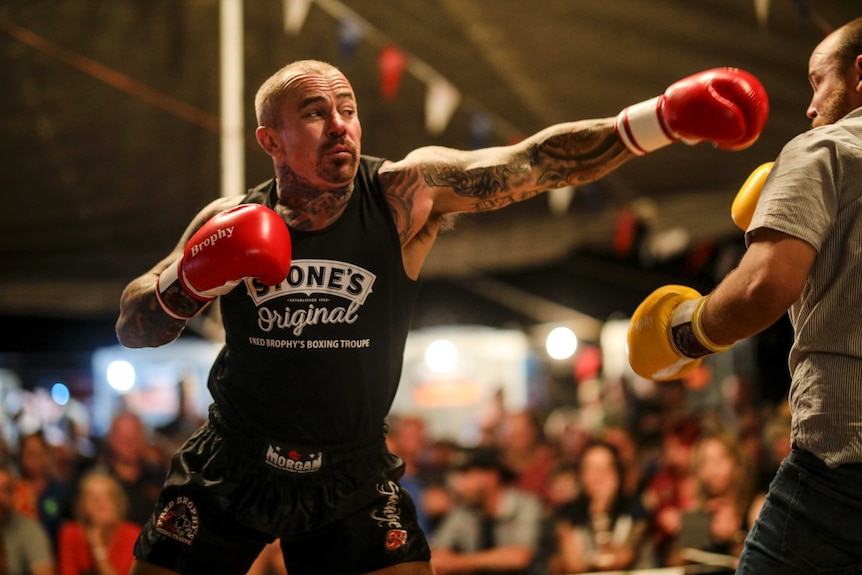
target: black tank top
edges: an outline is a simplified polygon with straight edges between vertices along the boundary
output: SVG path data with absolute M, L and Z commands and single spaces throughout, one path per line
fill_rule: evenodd
M 419 284 L 405 274 L 397 231 L 377 175 L 383 160 L 362 156 L 350 203 L 337 221 L 321 231 L 290 230 L 293 258 L 290 274 L 280 285 L 271 288 L 249 278 L 220 300 L 227 342 L 211 369 L 208 386 L 224 420 L 232 427 L 257 436 L 324 446 L 370 441 L 381 437 L 383 423 L 393 400 L 401 374 L 404 348 Z M 250 191 L 242 203 L 260 203 L 274 208 L 278 195 L 274 179 Z

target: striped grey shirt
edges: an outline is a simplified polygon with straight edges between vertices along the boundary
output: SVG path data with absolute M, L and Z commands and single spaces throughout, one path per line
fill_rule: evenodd
M 804 240 L 816 248 L 818 253 L 801 295 L 789 310 L 795 336 L 788 360 L 792 379 L 789 397 L 792 414 L 792 440 L 797 446 L 815 454 L 831 467 L 852 462 L 862 462 L 862 108 L 858 108 L 838 122 L 811 130 L 794 138 L 781 152 L 765 185 L 746 236 L 747 242 L 753 230 L 764 226 Z

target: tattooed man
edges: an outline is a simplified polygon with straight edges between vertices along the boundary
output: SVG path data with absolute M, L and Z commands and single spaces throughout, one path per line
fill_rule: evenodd
M 299 61 L 280 69 L 260 87 L 256 97 L 257 140 L 273 161 L 276 176 L 240 197 L 215 200 L 195 217 L 171 254 L 125 288 L 116 330 L 126 347 L 160 346 L 177 338 L 188 320 L 219 296 L 226 341 L 207 382 L 214 399 L 208 423 L 191 436 L 175 456 L 156 510 L 138 540 L 133 574 L 245 573 L 264 545 L 279 537 L 290 575 L 358 573 L 433 574 L 428 544 L 417 523 L 414 503 L 398 482 L 404 463 L 386 449 L 384 423 L 400 378 L 402 357 L 423 262 L 450 214 L 498 209 L 554 188 L 596 180 L 633 157 L 678 141 L 711 141 L 725 149 L 742 149 L 757 140 L 767 117 L 767 100 L 762 86 L 751 75 L 736 69 L 713 69 L 679 81 L 659 97 L 623 110 L 617 117 L 554 125 L 511 146 L 465 151 L 436 147 L 419 148 L 397 162 L 361 155 L 358 106 L 350 83 L 338 69 L 319 61 Z

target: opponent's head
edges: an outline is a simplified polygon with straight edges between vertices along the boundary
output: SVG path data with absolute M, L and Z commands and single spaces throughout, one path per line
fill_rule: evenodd
M 828 35 L 813 51 L 809 60 L 809 80 L 814 92 L 806 114 L 812 121 L 812 128 L 833 123 L 839 120 L 847 114 L 862 105 L 862 18 L 857 18 Z
M 361 130 L 354 93 L 346 77 L 335 67 L 327 63 L 313 60 L 304 60 L 289 64 L 277 72 L 261 85 L 254 100 L 259 127 L 256 133 L 258 142 L 273 159 L 281 182 L 293 181 L 305 187 L 321 190 L 341 189 L 350 185 L 357 171 L 360 152 Z

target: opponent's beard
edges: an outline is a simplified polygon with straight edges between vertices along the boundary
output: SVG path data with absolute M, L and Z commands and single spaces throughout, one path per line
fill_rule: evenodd
M 838 84 L 840 85 L 833 91 L 825 102 L 821 105 L 817 115 L 812 121 L 811 126 L 813 128 L 834 123 L 851 111 L 850 94 L 846 87 L 842 84 Z

